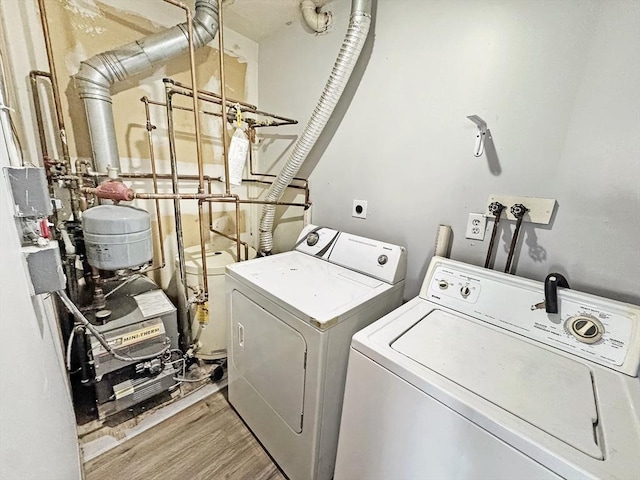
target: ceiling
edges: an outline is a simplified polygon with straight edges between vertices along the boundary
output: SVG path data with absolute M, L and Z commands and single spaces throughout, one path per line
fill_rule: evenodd
M 223 21 L 225 26 L 256 42 L 259 42 L 279 30 L 293 23 L 302 21 L 299 6 L 301 0 L 223 0 Z M 329 0 L 314 0 L 315 5 L 324 6 Z

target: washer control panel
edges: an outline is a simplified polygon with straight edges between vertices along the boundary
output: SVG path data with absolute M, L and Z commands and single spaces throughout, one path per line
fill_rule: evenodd
M 559 314 L 547 314 L 544 308 L 544 289 L 542 283 L 444 259 L 434 259 L 422 287 L 420 296 L 429 301 L 472 317 L 478 320 L 600 364 L 636 376 L 640 365 L 640 308 L 568 289 L 558 289 Z
M 469 275 L 451 272 L 444 270 L 438 270 L 433 278 L 430 290 L 437 296 L 440 295 L 456 299 L 462 299 L 471 303 L 475 303 L 480 295 L 481 287 L 480 279 Z

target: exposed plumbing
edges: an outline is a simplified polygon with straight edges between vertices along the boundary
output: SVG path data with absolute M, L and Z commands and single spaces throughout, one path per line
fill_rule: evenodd
M 339 53 L 331 73 L 313 113 L 303 131 L 298 138 L 286 163 L 267 193 L 266 200 L 270 202 L 277 202 L 304 162 L 326 125 L 344 90 L 357 61 L 368 34 L 371 20 L 371 0 L 352 0 L 352 5 L 349 25 Z M 273 244 L 273 227 L 276 205 L 269 204 L 263 207 L 260 225 L 260 241 L 259 250 L 261 255 L 271 255 Z
M 328 31 L 332 21 L 332 16 L 331 12 L 322 12 L 313 0 L 302 0 L 300 7 L 303 18 L 308 27 L 317 33 L 324 33 Z
M 113 50 L 96 55 L 82 62 L 79 71 L 74 77 L 80 98 L 84 101 L 95 169 L 99 171 L 106 171 L 109 166 L 120 169 L 111 98 L 111 87 L 133 76 L 156 68 L 171 59 L 189 51 L 189 36 L 187 23 L 183 23 L 151 35 Z M 195 13 L 193 17 L 193 44 L 196 49 L 212 41 L 218 30 L 218 6 L 216 0 L 196 0 Z

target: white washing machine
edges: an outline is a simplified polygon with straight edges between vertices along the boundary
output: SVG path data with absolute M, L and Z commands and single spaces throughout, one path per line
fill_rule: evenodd
M 419 296 L 354 336 L 350 354 L 335 475 L 335 479 L 488 479 L 565 478 L 640 479 L 640 311 L 638 307 L 566 289 L 558 291 L 560 314 L 547 314 L 540 306 L 545 291 L 540 283 L 436 257 L 432 261 Z
M 303 230 L 294 251 L 256 259 L 228 266 L 226 281 L 227 309 L 229 321 L 228 390 L 229 401 L 290 480 L 330 479 L 333 475 L 349 345 L 354 333 L 401 305 L 406 269 L 406 252 L 402 247 L 323 228 L 308 226 Z

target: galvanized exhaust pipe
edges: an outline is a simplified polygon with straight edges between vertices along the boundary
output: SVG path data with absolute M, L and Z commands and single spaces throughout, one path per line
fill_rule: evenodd
M 266 201 L 277 202 L 302 165 L 325 127 L 343 92 L 356 64 L 368 34 L 371 21 L 371 6 L 372 0 L 353 0 L 352 5 L 349 26 L 338 56 L 326 85 L 312 115 L 303 131 L 298 138 L 285 165 L 274 181 L 267 194 Z M 260 225 L 260 243 L 259 248 L 261 256 L 271 254 L 273 243 L 273 228 L 276 205 L 264 205 Z
M 113 50 L 98 54 L 82 62 L 78 73 L 74 76 L 80 97 L 84 102 L 95 169 L 99 172 L 106 172 L 109 166 L 120 170 L 120 162 L 116 138 L 111 97 L 111 88 L 116 84 L 124 81 L 130 77 L 157 68 L 171 59 L 189 51 L 189 34 L 186 22 L 167 29 Z M 195 13 L 193 20 L 193 41 L 195 49 L 201 47 L 212 41 L 218 30 L 218 9 L 217 0 L 196 0 Z

